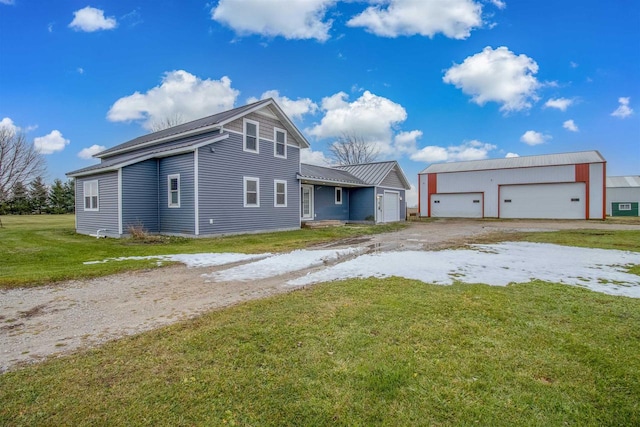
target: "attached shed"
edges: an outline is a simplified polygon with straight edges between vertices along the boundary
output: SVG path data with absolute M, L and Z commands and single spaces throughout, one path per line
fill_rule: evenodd
M 607 201 L 606 206 L 607 215 L 612 216 L 640 216 L 640 176 L 618 176 L 616 177 L 606 177 L 606 191 L 607 189 L 606 197 Z
M 432 164 L 419 174 L 419 215 L 424 217 L 511 218 L 583 219 L 605 219 L 605 193 L 606 161 L 598 151 L 579 152 L 472 161 Z

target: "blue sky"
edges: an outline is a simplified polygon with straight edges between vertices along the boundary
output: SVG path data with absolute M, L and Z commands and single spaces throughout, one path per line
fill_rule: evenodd
M 244 0 L 196 1 L 142 0 L 120 1 L 52 1 L 0 0 L 0 125 L 18 128 L 46 156 L 48 168 L 47 182 L 97 161 L 89 155 L 146 133 L 153 122 L 176 114 L 189 121 L 268 96 L 275 97 L 313 146 L 302 158 L 322 165 L 330 143 L 344 133 L 358 134 L 378 146 L 382 159 L 397 159 L 412 183 L 417 184 L 417 173 L 433 162 L 468 160 L 598 149 L 607 160 L 608 175 L 640 174 L 640 1 L 621 1 L 397 0 Z

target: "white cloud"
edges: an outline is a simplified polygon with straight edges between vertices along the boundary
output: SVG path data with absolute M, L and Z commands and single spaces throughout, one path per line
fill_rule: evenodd
M 317 112 L 318 106 L 310 98 L 304 98 L 293 101 L 285 96 L 281 96 L 277 90 L 271 90 L 263 93 L 260 98 L 261 99 L 273 98 L 290 119 L 299 119 L 306 114 Z M 247 100 L 248 103 L 256 102 L 259 98 L 252 97 Z
M 563 128 L 573 132 L 578 132 L 579 130 L 578 126 L 575 124 L 574 120 L 571 119 L 564 122 L 563 123 Z
M 300 152 L 300 162 L 304 163 L 327 167 L 331 164 L 331 160 L 326 157 L 322 151 L 314 151 L 310 149 L 302 149 Z
M 481 106 L 488 102 L 492 101 L 502 104 L 500 111 L 507 112 L 523 110 L 531 108 L 531 100 L 537 100 L 536 91 L 541 85 L 534 76 L 538 71 L 538 65 L 534 60 L 523 54 L 516 55 L 505 46 L 494 49 L 488 46 L 479 53 L 466 58 L 462 64 L 457 64 L 446 71 L 443 81 L 454 85 L 466 94 L 471 95 L 474 102 Z
M 50 154 L 64 150 L 65 146 L 69 144 L 70 140 L 64 138 L 60 131 L 54 130 L 47 135 L 40 137 L 34 138 L 34 144 L 36 151 L 42 154 Z
M 363 27 L 368 31 L 379 36 L 390 37 L 419 35 L 432 37 L 436 34 L 441 33 L 450 38 L 457 39 L 465 39 L 469 37 L 471 30 L 482 25 L 482 6 L 473 0 L 389 0 L 384 2 L 386 8 L 378 4 L 369 7 L 364 11 L 349 20 L 346 25 L 353 27 Z
M 0 0 L 0 4 L 10 5 L 14 5 L 15 4 L 15 0 Z
M 544 134 L 532 130 L 528 130 L 521 136 L 520 141 L 528 145 L 533 146 L 544 143 L 553 138 L 549 135 Z
M 144 128 L 150 129 L 153 123 L 177 115 L 188 121 L 200 118 L 233 108 L 239 91 L 231 87 L 231 81 L 227 76 L 223 76 L 220 80 L 202 79 L 183 70 L 178 70 L 165 73 L 161 84 L 142 94 L 138 92 L 119 99 L 113 104 L 107 115 L 108 120 L 115 122 L 124 121 L 141 121 Z
M 554 108 L 558 109 L 562 111 L 566 111 L 568 107 L 572 105 L 574 101 L 570 99 L 564 98 L 560 98 L 554 99 L 552 98 L 547 101 L 544 105 L 544 107 L 549 108 Z
M 496 145 L 486 143 L 476 140 L 472 140 L 457 146 L 442 147 L 440 146 L 426 146 L 410 156 L 411 160 L 431 163 L 447 161 L 462 161 L 487 159 L 489 152 L 496 149 Z
M 414 154 L 417 150 L 417 140 L 423 136 L 423 132 L 419 130 L 415 130 L 407 132 L 400 132 L 394 136 L 394 146 L 397 152 L 404 154 Z
M 281 36 L 287 39 L 314 39 L 325 42 L 329 37 L 329 31 L 333 21 L 323 21 L 328 8 L 334 5 L 338 0 L 220 0 L 217 6 L 211 10 L 211 16 L 213 20 L 231 27 L 234 31 L 240 35 L 257 34 L 269 37 Z
M 4 117 L 0 122 L 0 127 L 7 129 L 7 130 L 13 134 L 17 133 L 21 130 L 13 121 L 13 120 L 8 117 Z
M 506 8 L 506 4 L 504 1 L 500 0 L 490 0 L 491 3 L 499 9 L 501 9 L 501 10 Z
M 417 207 L 418 203 L 418 193 L 417 189 L 415 185 L 411 185 L 410 189 L 405 191 L 405 196 L 406 206 L 409 207 Z
M 513 158 L 518 157 L 520 156 L 516 153 L 508 152 L 505 156 L 505 158 Z
M 571 68 L 576 68 L 580 65 L 579 64 L 573 61 L 570 61 L 570 64 Z
M 617 117 L 623 119 L 633 114 L 633 109 L 629 107 L 630 97 L 621 97 L 618 99 L 619 105 L 617 109 L 611 113 L 611 116 Z
M 95 144 L 90 147 L 82 149 L 78 154 L 77 154 L 79 158 L 86 159 L 92 159 L 94 155 L 100 152 L 105 150 L 107 148 L 104 146 Z
M 69 25 L 69 27 L 77 31 L 94 32 L 94 31 L 114 29 L 117 25 L 116 19 L 113 17 L 104 17 L 104 11 L 99 9 L 88 6 L 74 12 L 74 19 Z
M 85 70 L 81 67 L 78 67 L 76 71 L 80 74 L 84 74 Z

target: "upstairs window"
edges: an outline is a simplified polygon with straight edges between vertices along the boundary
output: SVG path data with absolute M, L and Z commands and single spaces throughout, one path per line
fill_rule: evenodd
M 246 151 L 258 153 L 259 151 L 258 137 L 259 133 L 259 126 L 258 122 L 247 119 L 244 119 L 244 151 Z
M 244 207 L 260 207 L 259 200 L 260 200 L 259 193 L 259 179 L 250 177 L 244 177 Z
M 83 185 L 84 197 L 84 211 L 98 211 L 99 207 L 98 180 L 94 180 L 92 181 L 85 181 Z
M 168 207 L 173 208 L 180 208 L 180 174 L 168 175 Z
M 274 141 L 275 145 L 274 152 L 274 156 L 277 157 L 286 158 L 286 149 L 287 135 L 285 130 L 274 128 Z
M 343 196 L 343 189 L 340 187 L 336 187 L 335 190 L 335 204 L 340 205 L 342 204 Z
M 283 180 L 274 180 L 274 207 L 287 207 L 287 182 Z

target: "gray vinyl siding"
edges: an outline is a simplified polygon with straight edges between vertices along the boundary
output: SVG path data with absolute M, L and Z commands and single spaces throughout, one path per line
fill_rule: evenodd
M 159 160 L 159 176 L 158 180 L 160 216 L 159 225 L 161 233 L 178 234 L 195 234 L 195 216 L 194 193 L 194 153 L 188 153 L 160 159 Z M 172 208 L 168 208 L 168 175 L 180 174 L 180 207 Z
M 245 118 L 259 123 L 259 130 L 260 138 L 271 141 L 274 139 L 274 127 L 281 129 L 287 129 L 279 120 L 260 114 L 252 113 L 233 121 L 226 125 L 225 126 L 225 130 L 231 130 L 235 132 L 242 133 L 244 132 L 243 125 L 243 121 Z M 289 132 L 287 131 L 287 144 L 300 146 L 300 142 Z M 271 149 L 273 154 L 273 146 Z M 262 150 L 261 146 L 260 150 Z
M 123 233 L 127 234 L 130 225 L 142 225 L 149 232 L 159 232 L 158 209 L 159 211 L 158 200 L 158 159 L 151 159 L 143 162 L 128 166 L 122 169 L 122 215 Z
M 349 188 L 343 188 L 342 204 L 335 204 L 335 187 L 329 186 L 315 186 L 314 188 L 314 208 L 315 220 L 336 220 L 347 221 L 350 219 L 349 214 Z
M 400 201 L 399 216 L 400 214 L 400 221 L 404 221 L 406 218 L 406 205 L 405 190 L 398 190 L 397 188 L 381 187 L 376 187 L 376 195 L 383 195 L 385 190 L 399 193 Z
M 355 188 L 350 190 L 350 221 L 366 221 L 373 220 L 375 216 L 374 195 L 374 187 L 368 187 L 366 188 Z
M 390 188 L 399 189 L 404 188 L 404 185 L 397 171 L 394 169 L 392 169 L 380 184 L 381 186 Z
M 83 234 L 95 234 L 98 229 L 107 230 L 100 233 L 112 237 L 119 237 L 118 222 L 118 172 L 110 172 L 108 173 L 76 178 L 76 232 Z M 98 185 L 99 211 L 84 211 L 84 182 L 98 180 Z
M 199 230 L 201 235 L 211 235 L 256 232 L 300 228 L 300 189 L 297 174 L 299 170 L 299 151 L 297 147 L 287 146 L 287 159 L 274 156 L 274 141 L 264 139 L 263 116 L 256 115 L 249 118 L 260 120 L 259 153 L 244 152 L 242 135 L 230 131 L 230 138 L 199 149 Z M 260 207 L 244 207 L 243 177 L 260 178 Z M 287 181 L 287 207 L 274 207 L 274 179 Z M 271 132 L 270 139 L 274 138 Z

